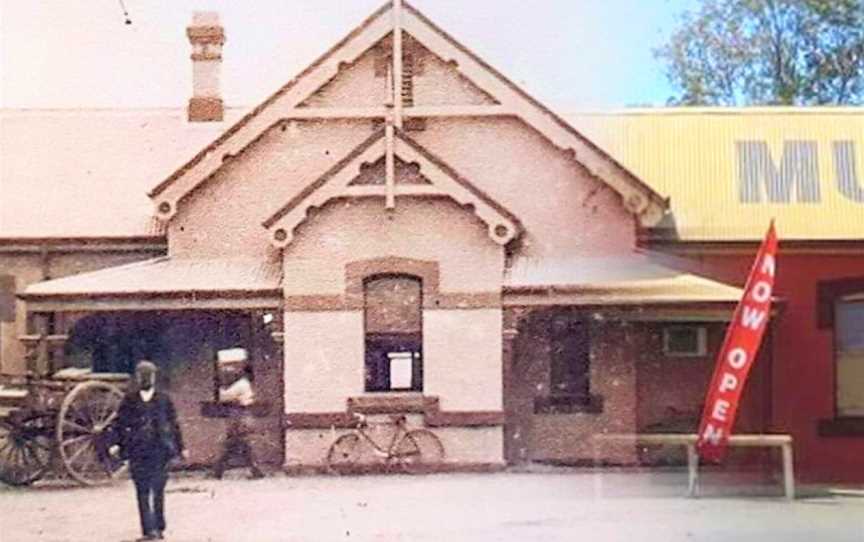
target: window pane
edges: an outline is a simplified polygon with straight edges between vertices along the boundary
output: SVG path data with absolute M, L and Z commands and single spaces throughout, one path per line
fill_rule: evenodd
M 854 352 L 839 352 L 837 360 L 837 405 L 838 413 L 842 416 L 864 416 L 864 350 Z
M 706 352 L 707 329 L 703 326 L 691 325 L 676 325 L 664 327 L 663 331 L 664 345 L 664 354 L 668 356 L 704 356 Z
M 864 416 L 864 301 L 849 301 L 838 303 L 836 308 L 837 312 L 836 325 L 837 369 L 837 406 L 838 414 L 842 416 Z
M 582 396 L 587 399 L 589 395 L 589 375 L 590 371 L 589 362 L 589 344 L 586 326 L 583 322 L 553 321 L 551 337 L 552 343 L 550 374 L 550 395 L 559 395 Z
M 864 301 L 848 301 L 837 303 L 837 310 L 836 326 L 837 334 L 837 348 L 844 351 L 851 350 L 864 350 Z
M 421 285 L 419 280 L 407 277 L 384 277 L 366 282 L 366 333 L 419 333 L 421 329 Z
M 694 329 L 684 328 L 672 328 L 668 330 L 668 346 L 670 351 L 677 352 L 693 352 L 697 351 L 699 346 L 697 334 Z
M 390 365 L 390 385 L 391 389 L 412 389 L 413 365 L 413 352 L 391 352 L 387 354 Z

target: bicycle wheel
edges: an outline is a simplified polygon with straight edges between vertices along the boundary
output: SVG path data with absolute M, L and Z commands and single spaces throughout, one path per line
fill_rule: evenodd
M 336 439 L 330 447 L 326 459 L 326 467 L 330 472 L 339 474 L 349 472 L 359 466 L 359 461 L 361 453 L 361 444 L 360 439 L 356 434 L 351 433 L 340 436 Z
M 429 430 L 423 429 L 418 429 L 407 432 L 394 448 L 393 459 L 404 471 L 414 473 L 429 472 L 440 466 L 444 459 L 445 454 L 443 445 L 437 436 Z

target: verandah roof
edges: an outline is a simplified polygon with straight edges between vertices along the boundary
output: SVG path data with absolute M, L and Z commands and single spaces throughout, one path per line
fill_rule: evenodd
M 31 311 L 50 310 L 126 310 L 156 308 L 231 308 L 237 306 L 277 306 L 281 299 L 281 273 L 278 262 L 263 262 L 251 259 L 192 259 L 162 257 L 145 261 L 33 284 L 20 294 Z M 643 254 L 625 256 L 576 258 L 519 258 L 506 270 L 503 284 L 505 304 L 556 304 L 580 306 L 614 306 L 663 305 L 667 306 L 708 305 L 722 307 L 725 311 L 739 301 L 743 293 L 741 289 L 666 266 Z
M 561 297 L 558 303 L 572 305 L 598 305 L 602 306 L 701 304 L 735 305 L 744 293 L 742 289 L 669 267 L 644 254 L 622 255 L 624 256 L 550 259 L 546 258 L 518 258 L 508 270 L 505 277 L 505 298 L 508 293 L 527 301 L 532 297 L 545 294 L 546 298 Z
M 253 259 L 196 259 L 161 257 L 144 261 L 32 284 L 19 296 L 28 302 L 28 310 L 129 310 L 203 308 L 229 308 L 278 306 L 281 295 L 281 270 L 278 262 L 264 262 Z

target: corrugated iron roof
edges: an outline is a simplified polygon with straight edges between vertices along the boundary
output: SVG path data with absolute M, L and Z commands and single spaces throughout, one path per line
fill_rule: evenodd
M 608 113 L 579 113 L 566 116 L 569 122 L 664 196 L 669 198 L 676 230 L 675 237 L 683 240 L 704 241 L 758 240 L 764 236 L 771 218 L 775 218 L 780 240 L 864 240 L 864 107 L 814 108 L 762 107 L 757 108 L 673 108 L 639 109 Z M 765 173 L 772 168 L 779 181 L 793 186 L 785 198 L 768 196 Z M 813 167 L 817 196 L 806 202 L 796 185 L 809 167 Z M 758 202 L 749 200 L 744 194 L 747 175 L 754 175 Z M 850 142 L 844 159 L 838 159 L 836 145 Z M 853 179 L 860 190 L 856 199 L 849 196 Z M 791 147 L 804 143 L 806 154 Z M 839 188 L 845 183 L 846 194 Z
M 744 293 L 741 289 L 664 266 L 641 254 L 623 256 L 561 259 L 550 259 L 518 258 L 505 274 L 505 289 L 515 292 L 547 289 L 580 294 L 578 303 L 584 305 L 667 303 L 737 303 Z
M 164 234 L 162 225 L 152 218 L 152 204 L 145 193 L 216 137 L 240 116 L 241 111 L 228 109 L 223 123 L 187 123 L 185 109 L 171 109 L 109 110 L 0 110 L 0 238 L 150 237 Z
M 229 293 L 233 291 L 251 292 L 272 291 L 280 288 L 281 270 L 279 262 L 265 262 L 255 259 L 189 259 L 162 257 L 149 260 L 32 284 L 23 293 L 23 297 L 78 296 L 108 296 L 115 295 L 126 296 L 183 293 L 218 292 Z

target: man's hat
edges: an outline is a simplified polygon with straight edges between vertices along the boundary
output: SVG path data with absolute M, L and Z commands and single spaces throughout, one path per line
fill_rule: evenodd
M 156 374 L 158 371 L 158 367 L 153 363 L 147 360 L 141 360 L 136 366 L 136 374 L 148 375 L 152 374 Z
M 219 350 L 217 353 L 217 362 L 220 366 L 245 363 L 248 359 L 248 354 L 246 348 L 232 348 L 230 349 Z

